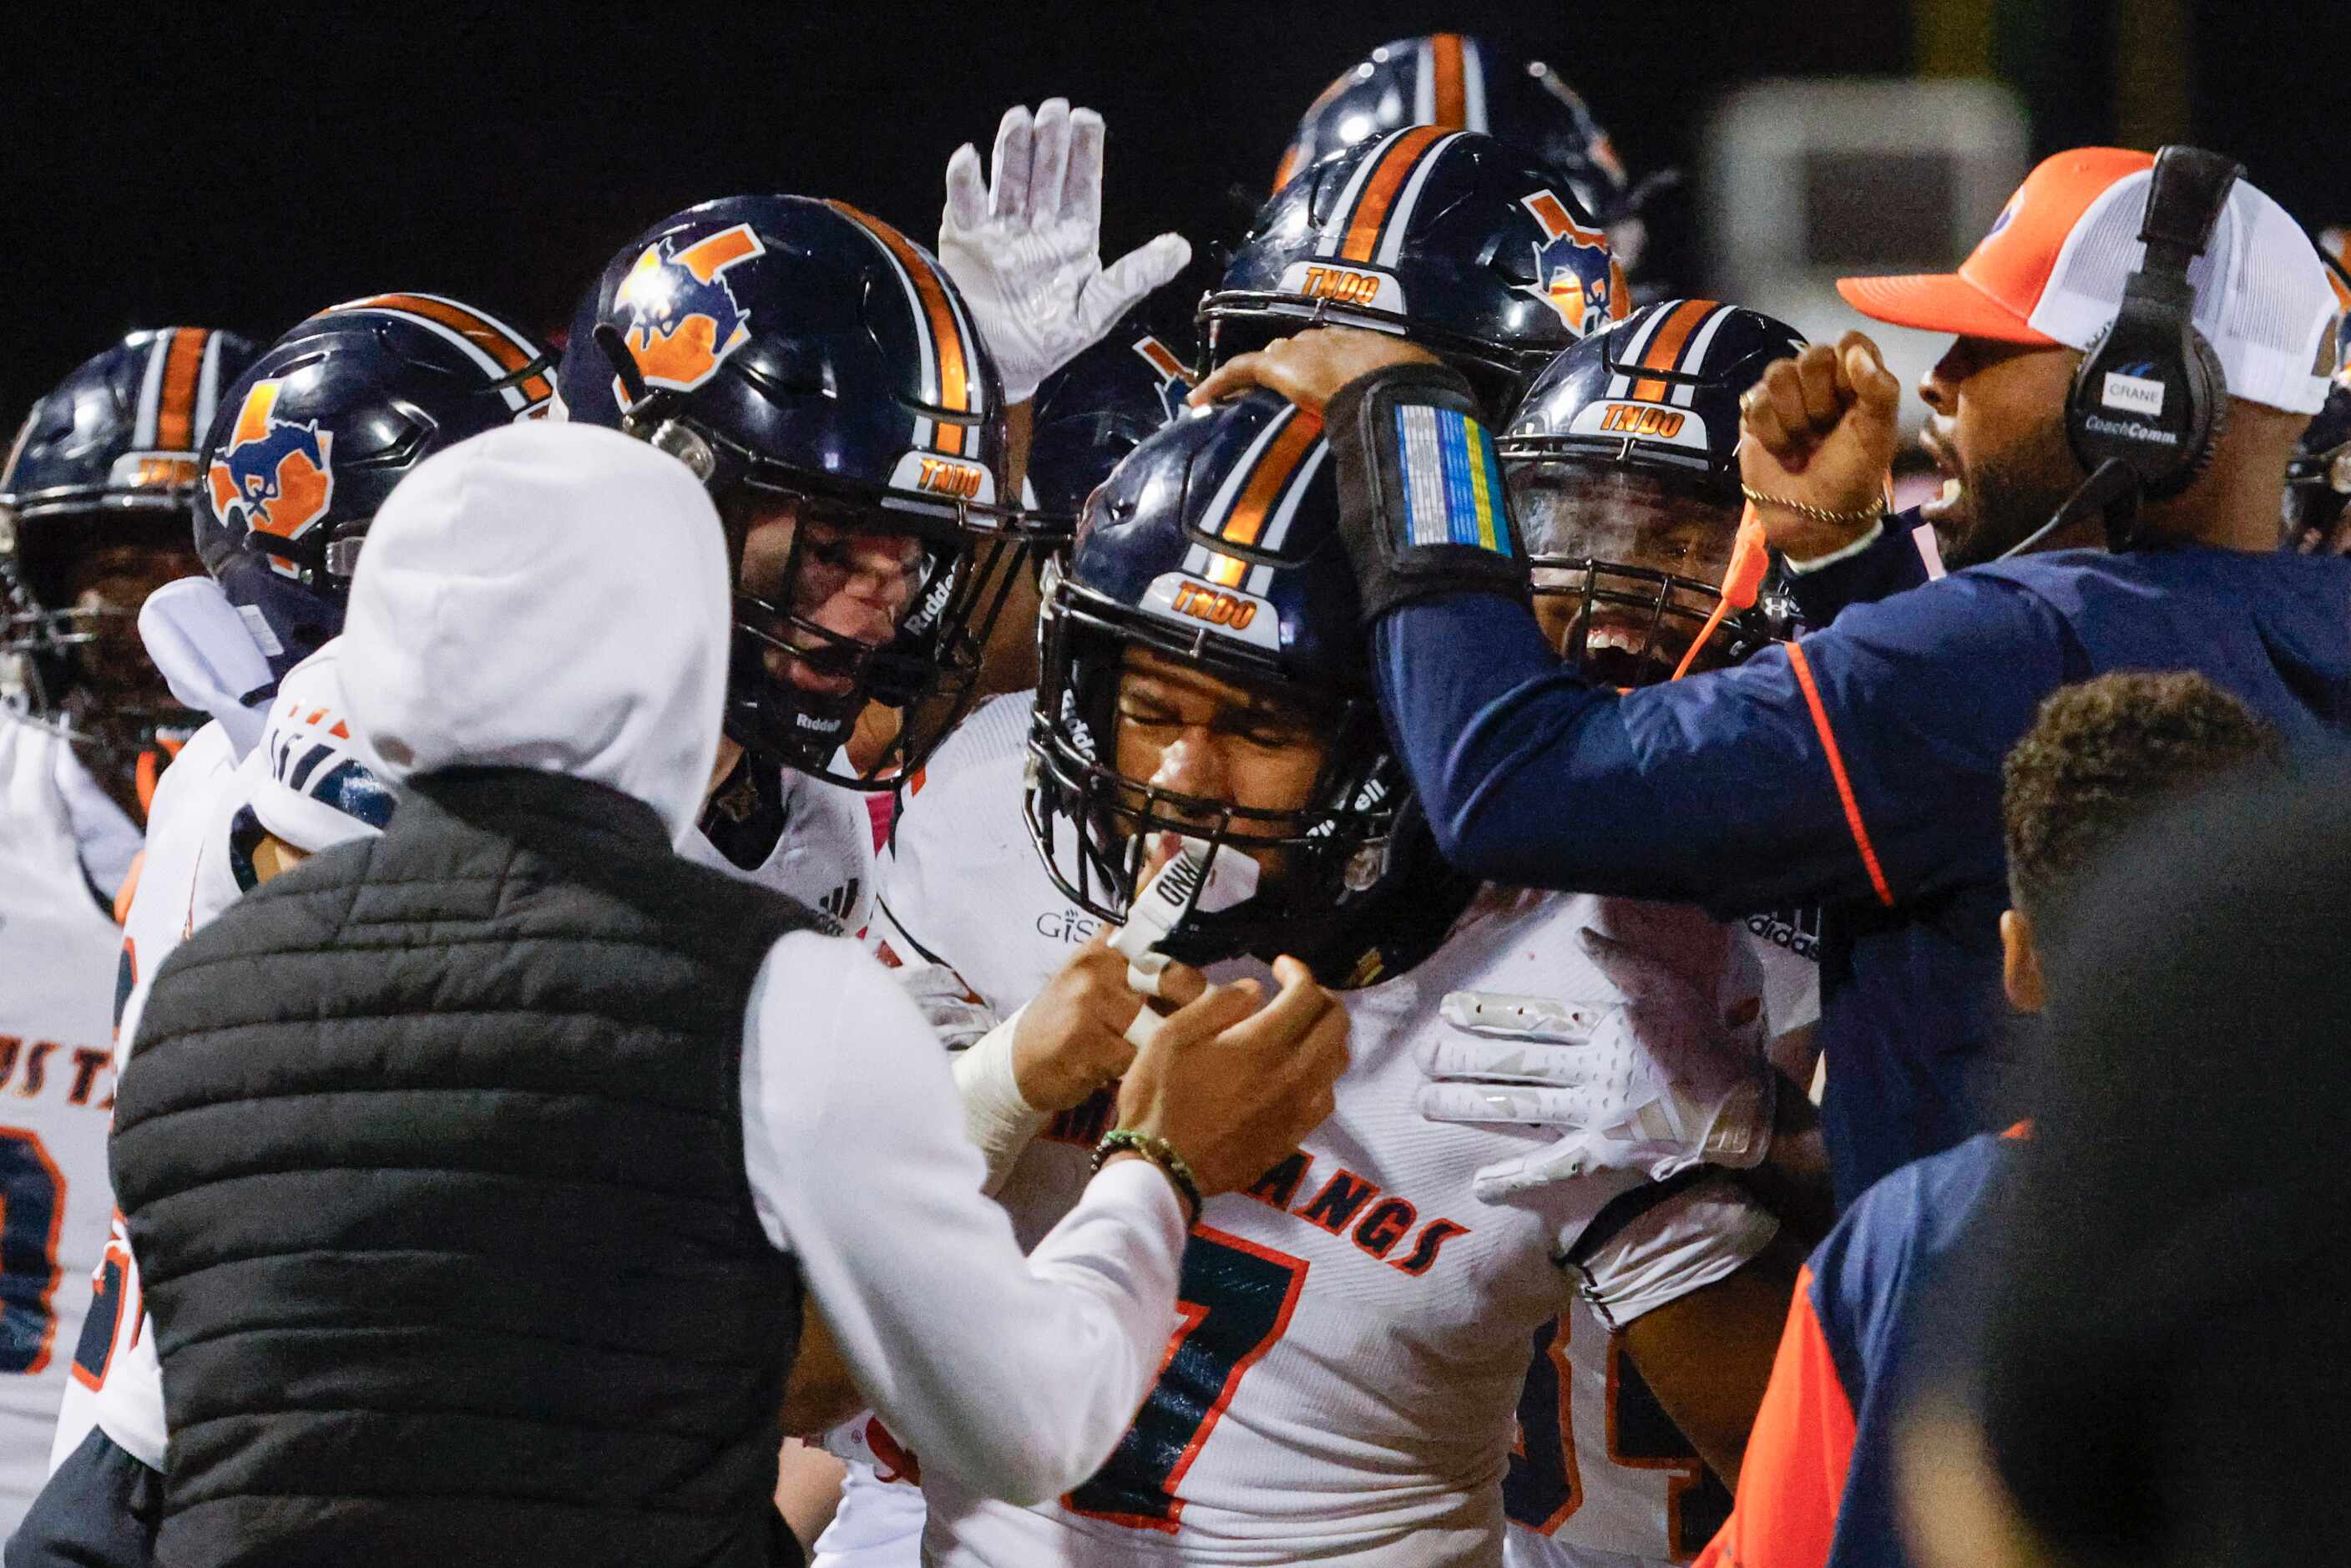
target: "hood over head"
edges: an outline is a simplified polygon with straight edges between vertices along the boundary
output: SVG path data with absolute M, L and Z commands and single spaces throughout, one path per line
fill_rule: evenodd
M 653 807 L 675 841 L 695 825 L 717 751 L 728 650 L 729 575 L 720 518 L 695 477 L 677 460 L 609 429 L 534 421 L 479 434 L 426 460 L 399 486 L 376 516 L 356 569 L 339 663 L 359 753 L 369 768 L 396 786 L 419 774 L 458 767 L 514 767 L 587 778 Z

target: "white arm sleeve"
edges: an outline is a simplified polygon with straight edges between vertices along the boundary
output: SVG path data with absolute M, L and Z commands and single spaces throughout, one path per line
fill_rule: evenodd
M 879 965 L 845 940 L 798 932 L 771 948 L 750 993 L 742 1064 L 747 1176 L 769 1239 L 793 1254 L 857 1384 L 894 1435 L 923 1459 L 981 1493 L 1027 1505 L 1076 1486 L 1107 1459 L 1157 1374 L 1176 1322 L 1175 1293 L 1186 1228 L 1180 1202 L 1165 1176 L 1138 1161 L 1113 1166 L 1092 1181 L 1077 1207 L 1024 1260 L 1004 1211 L 981 1197 L 984 1163 L 964 1136 L 964 1115 L 940 1048 L 910 1000 Z

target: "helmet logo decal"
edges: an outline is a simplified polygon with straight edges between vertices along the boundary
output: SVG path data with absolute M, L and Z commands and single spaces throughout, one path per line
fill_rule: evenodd
M 250 531 L 290 540 L 301 536 L 325 515 L 333 497 L 332 433 L 320 430 L 316 420 L 298 424 L 273 416 L 284 379 L 273 378 L 257 382 L 247 392 L 239 410 L 229 444 L 209 465 L 205 480 L 215 519 L 233 527 L 232 512 L 243 512 L 244 526 Z
M 748 338 L 748 311 L 741 308 L 723 274 L 732 267 L 764 253 L 764 246 L 747 224 L 740 224 L 679 248 L 667 237 L 643 249 L 615 293 L 612 314 L 647 385 L 688 392 L 703 385 Z
M 1173 592 L 1172 606 L 1177 612 L 1239 631 L 1246 630 L 1254 618 L 1261 601 L 1186 580 L 1178 584 Z
M 1280 293 L 1354 308 L 1402 315 L 1405 313 L 1405 293 L 1398 280 L 1388 274 L 1299 260 L 1287 266 L 1279 282 Z M 1369 323 L 1386 330 L 1398 329 L 1385 323 Z
M 1523 198 L 1521 204 L 1541 225 L 1546 237 L 1535 246 L 1535 283 L 1520 287 L 1551 307 L 1571 331 L 1585 336 L 1609 321 L 1623 319 L 1629 304 L 1604 232 L 1577 224 L 1563 200 L 1546 189 Z
M 889 482 L 892 488 L 954 501 L 969 501 L 990 506 L 996 499 L 995 476 L 986 465 L 965 459 L 943 456 L 923 449 L 904 453 L 895 464 Z
M 1186 572 L 1171 571 L 1159 574 L 1145 590 L 1139 608 L 1166 619 L 1184 619 L 1256 647 L 1277 651 L 1280 645 L 1280 618 L 1269 601 L 1248 591 L 1215 586 L 1189 574 L 1191 563 L 1187 560 Z M 1229 559 L 1219 556 L 1211 558 L 1220 563 Z
M 1196 379 L 1191 371 L 1170 348 L 1155 336 L 1146 334 L 1130 346 L 1161 378 L 1157 391 L 1166 419 L 1172 421 L 1182 416 L 1187 408 L 1186 396 Z
M 1606 404 L 1599 424 L 1603 432 L 1671 437 L 1679 432 L 1687 416 L 1680 411 L 1650 405 Z
M 976 465 L 935 458 L 924 457 L 919 460 L 917 487 L 927 492 L 946 494 L 968 499 L 977 496 L 986 473 Z

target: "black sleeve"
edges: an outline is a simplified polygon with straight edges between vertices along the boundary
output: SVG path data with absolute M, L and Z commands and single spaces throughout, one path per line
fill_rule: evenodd
M 1325 432 L 1335 465 L 1343 538 L 1356 572 L 1366 624 L 1400 605 L 1439 594 L 1482 591 L 1531 603 L 1531 580 L 1524 553 L 1510 517 L 1491 437 L 1479 422 L 1468 384 L 1459 373 L 1437 364 L 1415 363 L 1384 368 L 1350 382 L 1332 398 L 1325 412 Z

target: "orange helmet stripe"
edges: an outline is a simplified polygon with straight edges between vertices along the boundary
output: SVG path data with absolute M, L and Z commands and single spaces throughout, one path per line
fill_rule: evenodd
M 1458 131 L 1467 127 L 1463 37 L 1458 34 L 1439 33 L 1431 37 L 1434 112 L 1434 124 Z
M 1641 358 L 1641 368 L 1660 371 L 1674 370 L 1698 326 L 1719 307 L 1716 301 L 1692 298 L 1677 306 L 1654 333 Z M 1653 378 L 1643 378 L 1633 384 L 1629 395 L 1634 401 L 1657 402 L 1668 395 L 1667 382 Z
M 950 412 L 972 413 L 971 378 L 973 371 L 962 329 L 944 282 L 933 265 L 894 227 L 841 201 L 827 204 L 870 232 L 898 262 L 914 285 L 932 341 L 937 371 L 938 407 Z M 935 419 L 934 446 L 942 453 L 959 455 L 965 453 L 967 432 L 962 424 Z
M 1300 408 L 1269 443 L 1218 529 L 1217 537 L 1238 546 L 1252 546 L 1260 538 L 1281 495 L 1322 433 L 1322 420 Z M 1238 557 L 1218 553 L 1211 558 L 1209 579 L 1220 586 L 1238 587 L 1244 580 L 1249 564 Z
M 390 293 L 353 300 L 332 308 L 334 311 L 373 309 L 397 311 L 423 318 L 458 333 L 492 358 L 509 376 L 523 370 L 537 357 L 511 330 L 469 308 L 439 297 L 405 293 Z M 517 385 L 535 404 L 552 396 L 553 387 L 545 373 L 535 373 Z
M 1196 378 L 1190 369 L 1164 343 L 1155 336 L 1146 335 L 1134 344 L 1134 350 L 1164 376 L 1180 379 L 1188 385 L 1196 383 Z
M 1450 132 L 1441 126 L 1420 126 L 1398 133 L 1379 155 L 1379 165 L 1368 175 L 1359 194 L 1339 256 L 1342 260 L 1362 264 L 1370 262 L 1377 251 L 1383 229 L 1394 204 L 1424 153 Z
M 197 434 L 193 429 L 193 414 L 205 344 L 210 335 L 204 329 L 173 329 L 167 350 L 157 413 L 157 449 L 177 452 L 193 450 Z

